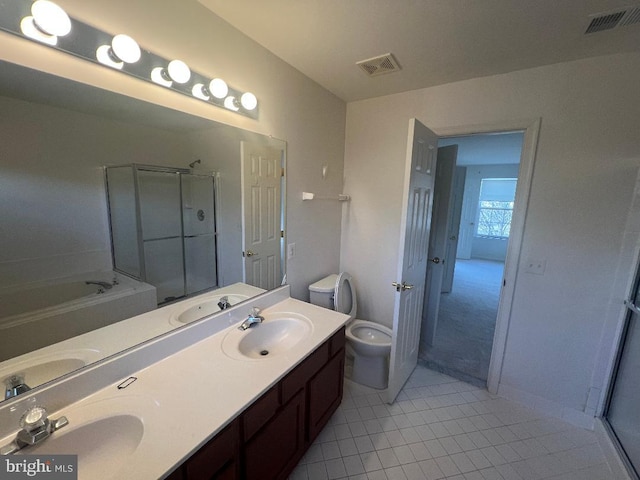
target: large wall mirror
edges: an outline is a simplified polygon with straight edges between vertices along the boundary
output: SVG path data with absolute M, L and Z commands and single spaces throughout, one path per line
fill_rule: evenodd
M 228 292 L 233 304 L 281 284 L 285 275 L 284 255 L 285 193 L 284 169 L 286 142 L 232 127 L 5 62 L 0 62 L 0 331 L 0 381 L 5 387 L 36 364 L 48 371 L 23 381 L 31 388 L 186 323 L 173 321 L 167 329 L 130 324 L 133 316 L 191 301 L 204 293 Z M 72 340 L 83 338 L 82 349 L 94 353 L 83 359 L 67 353 L 79 348 Z M 92 344 L 107 343 L 118 336 L 121 342 L 102 349 Z M 263 247 L 272 251 L 264 262 L 258 251 Z M 77 311 L 77 303 L 89 304 L 93 309 Z M 268 226 L 269 231 L 257 232 L 256 225 Z M 256 248 L 255 241 L 272 240 Z M 270 215 L 270 221 L 260 221 L 262 214 Z M 118 301 L 101 305 L 107 297 Z

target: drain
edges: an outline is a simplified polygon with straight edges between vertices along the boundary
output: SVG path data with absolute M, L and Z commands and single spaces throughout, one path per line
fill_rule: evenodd
M 263 356 L 265 356 L 269 354 L 269 351 L 267 350 L 262 350 L 261 352 L 260 350 L 260 355 Z

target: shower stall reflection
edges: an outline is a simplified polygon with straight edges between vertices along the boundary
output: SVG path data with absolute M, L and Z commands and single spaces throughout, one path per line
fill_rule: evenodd
M 195 174 L 187 169 L 133 164 L 105 167 L 114 269 L 155 286 L 159 305 L 218 286 L 217 263 L 215 203 L 216 178 L 214 174 Z

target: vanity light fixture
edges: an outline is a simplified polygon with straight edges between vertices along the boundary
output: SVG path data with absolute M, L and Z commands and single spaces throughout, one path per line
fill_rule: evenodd
M 226 83 L 223 79 L 194 71 L 183 61 L 164 57 L 141 47 L 133 38 L 122 33 L 115 35 L 92 26 L 70 16 L 53 0 L 0 0 L 0 31 L 8 32 L 46 45 L 56 50 L 121 72 L 147 82 L 158 84 L 175 92 L 204 101 L 209 104 L 255 119 L 259 117 L 259 101 L 253 93 L 236 89 Z
M 253 110 L 256 108 L 257 104 L 257 100 L 256 96 L 252 93 L 251 92 L 247 92 L 243 94 L 242 95 L 240 101 L 241 104 L 243 108 L 249 111 Z
M 56 4 L 48 0 L 36 0 L 31 7 L 31 16 L 24 17 L 20 23 L 20 27 L 23 34 L 30 38 L 53 46 L 57 46 L 58 37 L 67 35 L 71 30 L 71 20 L 64 10 Z
M 168 64 L 167 68 L 159 67 L 154 68 L 151 73 L 151 78 L 154 82 L 164 86 L 171 87 L 174 81 L 177 83 L 182 84 L 187 83 L 191 77 L 191 72 L 188 66 L 183 61 L 177 60 L 173 60 Z
M 96 52 L 96 57 L 99 62 L 103 64 L 119 70 L 123 68 L 124 63 L 132 64 L 140 60 L 141 56 L 141 51 L 139 46 L 134 39 L 127 35 L 119 34 L 114 37 L 110 45 L 103 45 L 99 47 Z
M 237 99 L 233 96 L 229 96 L 225 98 L 224 102 L 224 106 L 228 109 L 234 111 L 238 111 L 240 107 L 240 104 Z

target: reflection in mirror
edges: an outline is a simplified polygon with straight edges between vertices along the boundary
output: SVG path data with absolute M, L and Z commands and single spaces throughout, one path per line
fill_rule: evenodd
M 3 226 L 0 241 L 0 384 L 22 382 L 30 388 L 125 349 L 281 284 L 284 274 L 284 142 L 0 61 L 0 217 Z M 168 200 L 165 176 L 174 192 L 173 205 Z M 171 248 L 160 239 L 175 237 Z

